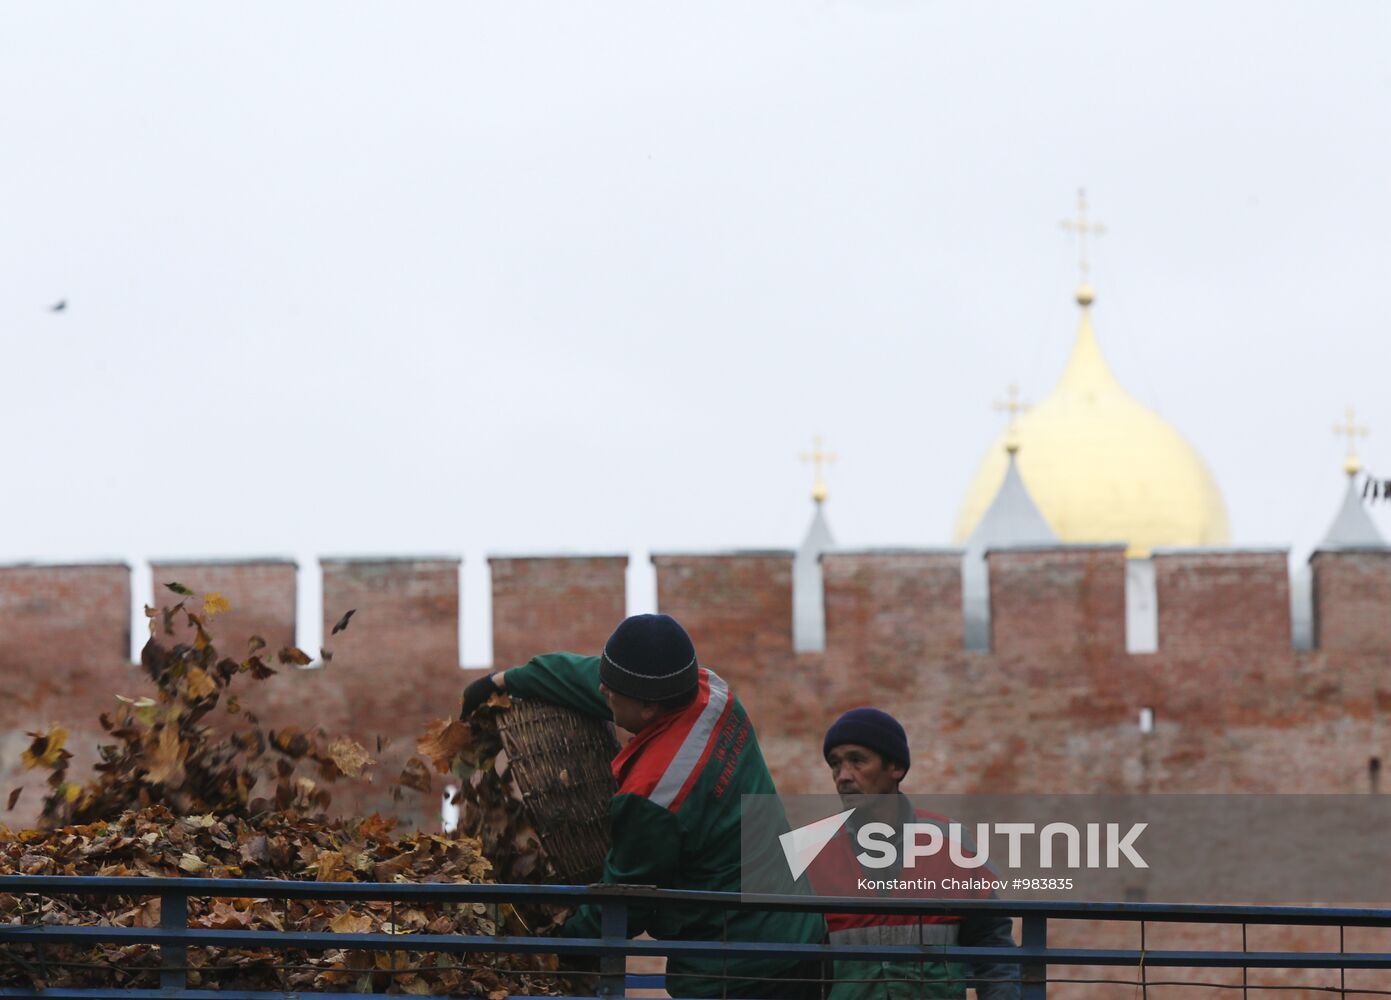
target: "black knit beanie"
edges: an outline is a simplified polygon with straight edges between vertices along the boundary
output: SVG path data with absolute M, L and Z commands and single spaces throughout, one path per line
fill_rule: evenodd
M 607 641 L 601 658 L 600 678 L 608 688 L 620 694 L 644 701 L 661 701 L 689 693 L 698 686 L 698 667 L 694 645 L 684 628 L 671 616 L 659 614 L 643 614 L 627 618 L 617 627 Z
M 887 713 L 873 707 L 862 707 L 850 710 L 841 715 L 827 731 L 823 744 L 823 758 L 828 755 L 833 747 L 844 744 L 856 744 L 878 752 L 890 760 L 901 764 L 906 770 L 910 764 L 908 741 L 905 730 L 897 720 Z

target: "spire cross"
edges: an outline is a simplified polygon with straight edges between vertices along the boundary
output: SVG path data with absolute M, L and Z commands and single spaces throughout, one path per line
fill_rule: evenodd
M 1088 284 L 1089 262 L 1087 254 L 1087 235 L 1102 236 L 1107 231 L 1102 223 L 1087 223 L 1087 203 L 1084 188 L 1078 188 L 1077 215 L 1076 220 L 1064 220 L 1060 222 L 1060 228 L 1076 234 L 1078 238 L 1079 254 L 1079 267 L 1082 285 Z
M 1356 454 L 1355 442 L 1358 437 L 1367 437 L 1369 432 L 1366 426 L 1357 424 L 1355 418 L 1355 409 L 1350 406 L 1346 408 L 1344 422 L 1333 426 L 1333 433 L 1338 436 L 1343 436 L 1347 438 L 1347 453 L 1344 463 L 1344 469 L 1349 475 L 1353 475 L 1360 471 L 1362 467 L 1361 463 Z
M 1030 404 L 1021 400 L 1019 386 L 1015 383 L 1010 383 L 1007 388 L 1007 400 L 993 402 L 993 409 L 998 412 L 1005 412 L 1009 414 L 1009 419 L 1006 430 L 1005 443 L 1006 450 L 1012 454 L 1018 451 L 1019 447 L 1017 423 L 1018 415 L 1029 410 Z
M 824 501 L 828 495 L 828 491 L 824 478 L 823 464 L 833 464 L 837 457 L 834 453 L 823 451 L 822 446 L 822 439 L 820 435 L 813 435 L 813 449 L 810 453 L 804 452 L 800 455 L 801 461 L 805 463 L 809 462 L 813 464 L 814 470 L 814 483 L 812 493 L 813 499 L 819 503 Z

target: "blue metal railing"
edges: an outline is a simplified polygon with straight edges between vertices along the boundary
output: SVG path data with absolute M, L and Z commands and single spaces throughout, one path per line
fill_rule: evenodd
M 319 998 L 381 996 L 285 990 L 270 992 L 193 989 L 187 985 L 187 948 L 267 949 L 278 953 L 335 949 L 371 952 L 554 954 L 598 958 L 597 993 L 620 997 L 628 989 L 657 985 L 655 978 L 624 975 L 628 956 L 759 958 L 922 962 L 1007 963 L 1019 966 L 1022 1000 L 1044 1000 L 1050 965 L 1150 968 L 1391 970 L 1391 953 L 1115 949 L 1049 948 L 1048 922 L 1070 920 L 1214 924 L 1391 927 L 1391 910 L 1337 908 L 1075 903 L 992 900 L 918 900 L 746 895 L 627 886 L 571 886 L 343 883 L 229 879 L 52 876 L 2 876 L 0 892 L 46 896 L 156 896 L 161 902 L 159 927 L 85 926 L 40 923 L 0 925 L 0 961 L 17 945 L 151 945 L 160 948 L 159 990 L 0 987 L 0 996 L 69 998 L 122 997 L 257 999 L 307 994 Z M 372 901 L 387 903 L 592 904 L 600 909 L 601 936 L 593 939 L 511 935 L 403 934 L 203 929 L 188 927 L 188 898 L 204 898 L 259 898 L 271 900 Z M 1022 945 L 1017 948 L 971 948 L 941 945 L 846 945 L 674 940 L 627 940 L 628 907 L 635 903 L 725 910 L 964 915 L 983 911 L 1022 919 Z

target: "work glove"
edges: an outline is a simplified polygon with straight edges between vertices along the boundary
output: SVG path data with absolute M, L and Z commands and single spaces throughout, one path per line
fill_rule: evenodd
M 467 720 L 479 706 L 501 690 L 493 679 L 492 673 L 474 681 L 466 687 L 463 693 L 460 720 Z

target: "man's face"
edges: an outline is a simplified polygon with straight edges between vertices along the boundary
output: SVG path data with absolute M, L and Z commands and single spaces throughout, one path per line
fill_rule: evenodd
M 608 702 L 616 725 L 631 733 L 637 734 L 660 712 L 655 705 L 635 699 L 612 690 L 601 683 L 600 690 Z
M 874 795 L 895 793 L 906 772 L 904 768 L 888 761 L 877 751 L 857 744 L 841 744 L 831 748 L 826 758 L 838 793 L 842 795 Z

